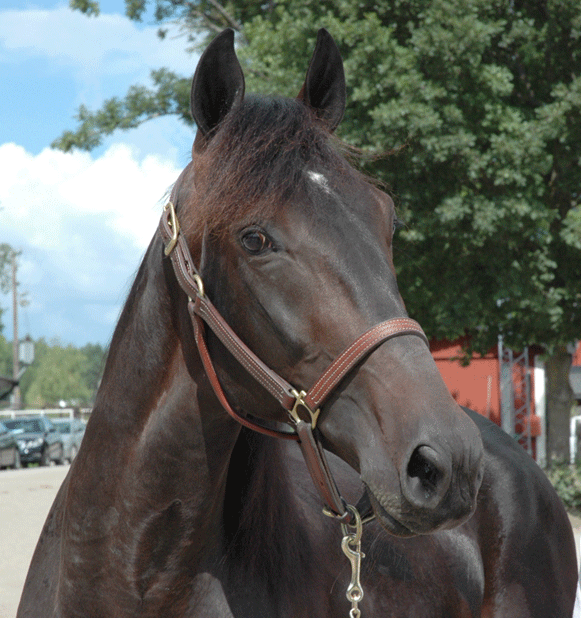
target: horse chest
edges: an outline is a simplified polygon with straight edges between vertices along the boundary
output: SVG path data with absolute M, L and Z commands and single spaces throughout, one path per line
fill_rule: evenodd
M 359 607 L 363 616 L 388 616 L 392 618 L 408 618 L 415 615 L 424 618 L 480 618 L 484 581 L 481 562 L 470 537 L 463 532 L 453 531 L 438 533 L 430 544 L 420 539 L 394 539 L 378 531 L 373 524 L 368 532 L 361 581 L 364 591 L 364 598 Z M 271 581 L 266 581 L 264 575 L 242 567 L 231 569 L 229 575 L 201 573 L 194 578 L 192 595 L 189 605 L 188 618 L 200 617 L 231 618 L 242 616 L 246 618 L 298 618 L 302 617 L 335 618 L 349 615 L 350 605 L 345 595 L 350 579 L 350 568 L 345 556 L 333 546 L 326 544 L 316 547 L 310 565 L 303 564 L 294 572 L 284 569 L 280 572 L 273 572 Z
M 418 537 L 407 539 L 397 539 L 380 532 L 366 549 L 366 564 L 362 577 L 366 596 L 361 606 L 362 614 L 389 616 L 395 618 L 408 618 L 415 615 L 424 618 L 480 618 L 484 587 L 484 573 L 479 551 L 465 526 L 455 530 L 439 532 L 429 537 Z

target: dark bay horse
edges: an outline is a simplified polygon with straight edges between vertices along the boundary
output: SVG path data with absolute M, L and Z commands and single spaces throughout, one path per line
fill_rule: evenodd
M 246 97 L 231 30 L 220 34 L 202 55 L 192 85 L 192 111 L 198 127 L 192 159 L 175 184 L 159 230 L 151 242 L 113 336 L 103 379 L 81 448 L 55 500 L 34 554 L 19 608 L 18 617 L 198 617 L 211 618 L 381 616 L 403 618 L 568 618 L 572 612 L 576 583 L 576 561 L 572 531 L 563 507 L 544 475 L 518 445 L 485 419 L 456 405 L 436 369 L 420 327 L 406 316 L 391 258 L 395 213 L 392 200 L 354 169 L 333 133 L 345 110 L 345 84 L 341 57 L 330 35 L 322 29 L 298 99 Z M 360 562 L 363 597 L 345 597 Z M 360 529 L 359 511 L 364 517 L 361 552 L 353 539 Z M 321 514 L 323 500 L 333 518 Z

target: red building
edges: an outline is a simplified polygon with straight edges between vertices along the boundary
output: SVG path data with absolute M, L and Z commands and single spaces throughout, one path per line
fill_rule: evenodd
M 451 394 L 458 403 L 474 410 L 485 416 L 497 424 L 501 426 L 498 349 L 494 349 L 484 356 L 474 355 L 469 365 L 462 365 L 463 354 L 462 349 L 463 339 L 453 342 L 445 341 L 431 341 L 431 352 L 438 368 Z
M 509 349 L 493 348 L 484 356 L 474 355 L 468 365 L 463 364 L 462 344 L 467 341 L 460 339 L 456 341 L 431 341 L 431 349 L 434 360 L 451 394 L 459 404 L 470 408 L 485 416 L 519 439 L 524 448 L 542 465 L 545 459 L 545 373 L 540 348 L 532 347 L 525 353 L 516 356 Z M 571 381 L 574 388 L 581 389 L 581 342 L 578 342 L 573 358 Z

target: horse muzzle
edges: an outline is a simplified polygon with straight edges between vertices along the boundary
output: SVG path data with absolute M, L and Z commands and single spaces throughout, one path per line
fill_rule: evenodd
M 363 463 L 361 474 L 375 515 L 385 529 L 394 535 L 404 537 L 430 533 L 439 529 L 453 528 L 469 519 L 476 507 L 477 495 L 483 478 L 484 466 L 482 446 L 478 436 L 463 445 L 459 453 L 434 444 L 430 445 L 424 443 L 412 448 L 399 470 L 399 491 L 385 488 L 383 480 L 374 466 L 374 474 L 367 470 Z

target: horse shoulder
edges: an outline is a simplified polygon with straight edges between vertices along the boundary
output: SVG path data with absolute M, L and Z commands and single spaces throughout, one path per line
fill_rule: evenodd
M 485 451 L 485 473 L 479 494 L 476 512 L 468 524 L 477 536 L 486 578 L 483 615 L 492 617 L 510 615 L 534 618 L 554 618 L 570 615 L 573 608 L 577 576 L 576 553 L 572 529 L 564 506 L 544 473 L 534 461 L 517 443 L 498 427 L 477 413 L 465 410 L 480 429 Z

